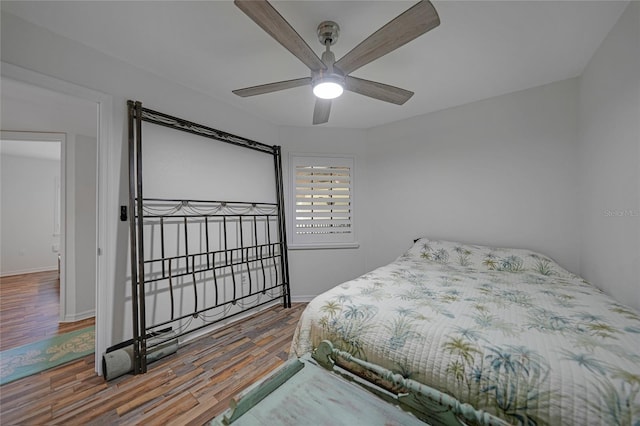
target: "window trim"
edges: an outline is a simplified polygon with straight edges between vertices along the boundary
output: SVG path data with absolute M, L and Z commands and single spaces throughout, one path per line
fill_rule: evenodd
M 287 217 L 288 248 L 292 250 L 329 249 L 359 248 L 359 243 L 357 240 L 357 224 L 355 218 L 356 207 L 355 206 L 355 189 L 356 159 L 355 155 L 345 154 L 346 155 L 335 154 L 303 153 L 289 152 L 288 159 L 288 202 L 286 203 L 289 211 Z M 332 161 L 342 160 L 346 160 L 350 162 L 350 182 L 351 189 L 350 194 L 351 226 L 350 239 L 343 241 L 299 241 L 296 232 L 296 165 L 300 159 L 309 159 L 315 161 L 318 159 L 326 159 L 330 166 Z

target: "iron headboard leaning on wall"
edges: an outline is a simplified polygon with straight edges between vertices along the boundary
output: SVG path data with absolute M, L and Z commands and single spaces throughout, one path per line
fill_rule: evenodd
M 133 328 L 133 374 L 146 372 L 148 355 L 153 349 L 183 336 L 258 307 L 281 299 L 285 308 L 291 306 L 284 210 L 282 168 L 280 147 L 267 145 L 144 108 L 140 102 L 128 101 L 129 153 L 129 211 L 131 255 L 131 293 Z M 143 121 L 273 156 L 274 176 L 262 176 L 261 179 L 275 179 L 275 202 L 200 200 L 185 199 L 143 198 L 143 157 L 142 126 Z M 233 176 L 221 184 L 227 188 Z

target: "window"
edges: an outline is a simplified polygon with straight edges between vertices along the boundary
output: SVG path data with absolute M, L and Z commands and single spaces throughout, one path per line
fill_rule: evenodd
M 357 247 L 354 224 L 354 157 L 341 157 L 289 154 L 290 186 L 290 198 L 289 243 L 290 248 L 312 248 Z

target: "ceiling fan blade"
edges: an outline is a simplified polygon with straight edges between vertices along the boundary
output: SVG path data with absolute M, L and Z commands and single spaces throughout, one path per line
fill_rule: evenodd
M 434 28 L 440 24 L 440 19 L 433 5 L 427 0 L 422 0 L 382 27 L 333 64 L 346 75 L 394 50 Z
M 331 108 L 332 101 L 327 99 L 316 98 L 316 101 L 313 116 L 313 123 L 314 125 L 318 124 L 322 124 L 328 122 Z
M 265 0 L 235 0 L 234 3 L 240 9 L 266 32 L 299 59 L 313 71 L 317 71 L 327 69 L 322 61 L 293 28 L 273 7 L 270 3 Z
M 398 105 L 402 105 L 413 96 L 414 92 L 403 89 L 393 86 L 349 76 L 345 77 L 345 89 L 359 94 L 387 102 L 393 103 Z
M 311 84 L 311 77 L 305 77 L 303 78 L 295 79 L 260 85 L 234 90 L 232 92 L 237 95 L 243 97 L 247 97 L 264 94 Z

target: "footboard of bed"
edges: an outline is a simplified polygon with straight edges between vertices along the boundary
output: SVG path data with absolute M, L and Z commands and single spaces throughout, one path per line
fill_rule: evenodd
M 468 404 L 459 402 L 457 399 L 418 382 L 403 377 L 375 364 L 363 361 L 346 352 L 334 348 L 330 341 L 324 340 L 311 355 L 320 365 L 333 372 L 339 374 L 345 378 L 356 383 L 390 403 L 398 405 L 405 410 L 412 413 L 421 420 L 431 425 L 466 425 L 470 424 L 481 425 L 509 425 L 509 423 L 482 410 L 478 410 Z

